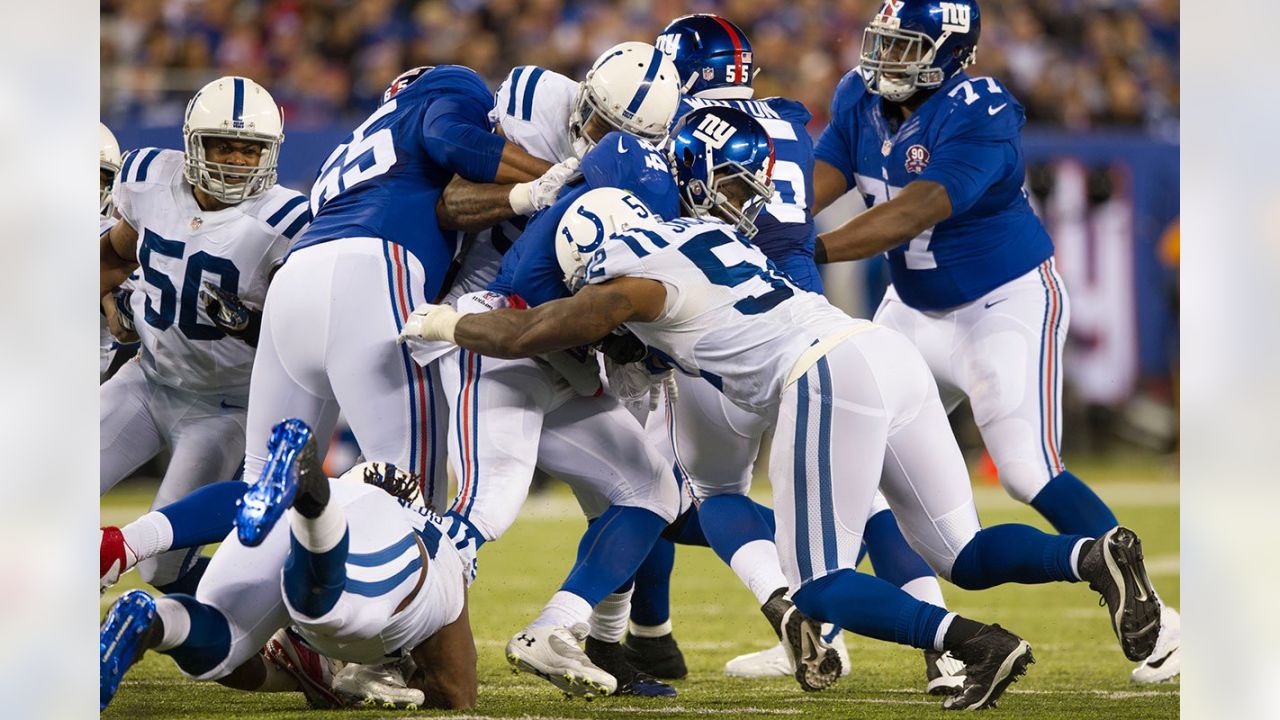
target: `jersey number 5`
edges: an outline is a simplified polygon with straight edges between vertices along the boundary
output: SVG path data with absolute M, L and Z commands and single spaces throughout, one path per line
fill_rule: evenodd
M 181 295 L 169 276 L 154 266 L 152 258 L 156 255 L 182 260 L 185 249 L 185 242 L 166 239 L 146 228 L 138 255 L 146 283 L 160 290 L 160 304 L 157 310 L 149 293 L 146 299 L 144 316 L 147 323 L 158 330 L 165 330 L 172 326 L 176 317 L 179 330 L 190 340 L 216 340 L 225 336 L 223 332 L 211 325 L 201 324 L 198 319 L 199 291 L 205 274 L 217 275 L 220 288 L 232 293 L 238 293 L 239 271 L 230 260 L 201 251 L 194 253 L 187 261 L 183 275 Z
M 326 161 L 311 192 L 310 201 L 312 216 L 318 214 L 323 204 L 339 194 L 369 179 L 385 173 L 395 164 L 397 159 L 391 128 L 383 128 L 367 136 L 365 134 L 372 125 L 396 109 L 397 100 L 392 99 L 381 106 L 353 131 L 350 141 L 338 146 Z

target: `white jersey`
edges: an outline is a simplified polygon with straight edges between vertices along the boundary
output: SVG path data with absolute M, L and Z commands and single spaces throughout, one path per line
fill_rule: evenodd
M 664 312 L 653 322 L 628 322 L 628 329 L 684 373 L 706 378 L 733 402 L 747 411 L 766 413 L 779 401 L 788 377 L 802 354 L 820 341 L 867 321 L 855 320 L 834 307 L 822 296 L 799 289 L 781 274 L 758 248 L 741 239 L 729 226 L 718 220 L 679 219 L 650 229 L 638 229 L 612 235 L 602 243 L 587 266 L 588 283 L 601 283 L 617 277 L 641 277 L 661 281 L 667 290 Z
M 202 283 L 208 281 L 237 294 L 250 307 L 262 309 L 271 272 L 279 265 L 292 239 L 305 229 L 311 218 L 305 195 L 278 185 L 257 197 L 218 211 L 201 210 L 184 175 L 184 153 L 147 147 L 126 154 L 113 194 L 116 210 L 138 233 L 137 255 L 141 277 L 131 298 L 136 328 L 142 342 L 141 363 L 150 381 L 192 392 L 246 398 L 255 349 L 240 339 L 226 336 L 209 321 L 200 294 Z

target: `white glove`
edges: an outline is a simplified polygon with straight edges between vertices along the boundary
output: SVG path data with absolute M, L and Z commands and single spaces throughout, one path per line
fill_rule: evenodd
M 437 341 L 455 342 L 454 335 L 455 328 L 462 315 L 456 312 L 452 306 L 423 303 L 416 308 L 407 320 L 397 340 L 402 344 L 408 340 Z
M 599 376 L 599 366 L 594 350 L 588 350 L 586 357 L 581 361 L 574 355 L 566 351 L 557 351 L 545 354 L 540 357 L 553 367 L 561 376 L 565 378 L 577 394 L 586 397 L 594 397 L 602 391 L 602 387 Z
M 515 185 L 508 196 L 513 211 L 520 215 L 528 216 L 553 204 L 564 186 L 578 176 L 579 159 L 571 157 L 551 167 L 540 177 L 533 181 Z
M 649 371 L 642 362 L 636 363 L 618 364 L 605 357 L 605 368 L 611 392 L 627 405 L 647 405 L 650 412 L 655 411 L 660 404 L 664 388 L 668 393 L 673 403 L 679 393 L 676 389 L 673 371 L 669 370 L 656 374 Z

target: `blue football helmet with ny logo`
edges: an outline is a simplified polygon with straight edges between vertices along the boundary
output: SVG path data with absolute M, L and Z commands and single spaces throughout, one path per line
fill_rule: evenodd
M 750 88 L 755 71 L 751 44 L 743 31 L 727 19 L 713 14 L 693 14 L 677 18 L 662 30 L 654 44 L 673 59 L 680 76 L 681 90 L 684 94 L 719 98 L 728 89 L 724 97 L 741 98 L 742 88 Z
M 894 102 L 904 102 L 921 89 L 936 88 L 974 61 L 981 28 L 981 16 L 976 0 L 884 0 L 882 7 L 865 29 L 860 54 L 860 68 L 868 90 Z
M 682 206 L 687 214 L 694 217 L 716 216 L 734 226 L 737 231 L 749 239 L 757 233 L 755 219 L 773 194 L 772 177 L 775 159 L 773 143 L 764 127 L 746 112 L 730 107 L 711 106 L 694 110 L 683 117 L 671 134 L 670 163 L 675 173 Z

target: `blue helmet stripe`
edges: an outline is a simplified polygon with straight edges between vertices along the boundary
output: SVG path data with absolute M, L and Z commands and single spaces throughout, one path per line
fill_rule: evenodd
M 648 68 L 642 81 L 628 106 L 624 112 L 624 117 L 631 118 L 640 107 L 647 96 L 649 89 L 659 70 L 664 55 L 661 51 L 655 48 Z
M 233 81 L 233 98 L 232 117 L 233 127 L 240 128 L 244 127 L 243 115 L 244 109 L 244 96 L 245 92 L 244 79 L 236 77 Z
M 536 86 L 545 70 L 540 67 L 533 70 L 528 78 L 523 96 L 522 103 L 521 117 L 527 121 L 532 121 L 533 101 Z
M 522 66 L 514 69 L 511 75 L 511 80 L 508 89 L 509 96 L 507 108 L 507 115 L 514 117 L 516 112 L 516 91 L 520 78 L 523 73 L 525 68 Z

